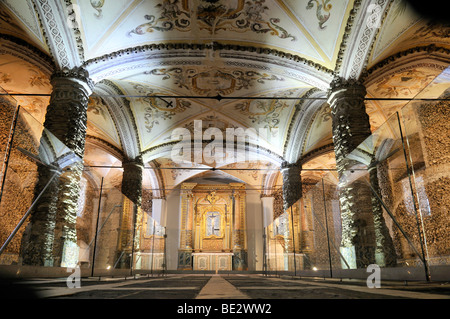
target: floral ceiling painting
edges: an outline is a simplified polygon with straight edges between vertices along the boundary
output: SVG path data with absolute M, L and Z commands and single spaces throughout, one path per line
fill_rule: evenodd
M 266 18 L 269 7 L 265 4 L 265 0 L 252 1 L 240 0 L 225 1 L 221 0 L 200 0 L 195 8 L 192 8 L 193 2 L 185 0 L 165 0 L 155 6 L 155 8 L 160 11 L 159 17 L 148 13 L 144 17 L 148 22 L 140 25 L 130 31 L 129 35 L 135 34 L 140 35 L 151 32 L 158 31 L 167 31 L 176 30 L 182 32 L 190 31 L 194 28 L 198 28 L 198 30 L 205 30 L 212 35 L 218 34 L 221 32 L 236 32 L 243 33 L 249 31 L 257 33 L 267 34 L 284 39 L 289 38 L 295 42 L 295 37 L 278 24 L 281 20 L 278 18 Z

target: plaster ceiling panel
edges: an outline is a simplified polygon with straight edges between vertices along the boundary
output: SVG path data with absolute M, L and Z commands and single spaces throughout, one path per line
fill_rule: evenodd
M 88 58 L 95 56 L 95 52 L 103 45 L 104 40 L 110 36 L 114 32 L 117 27 L 128 15 L 142 0 L 137 1 L 129 0 L 120 0 L 108 1 L 100 0 L 82 1 L 78 0 L 73 2 L 73 6 L 81 21 L 81 28 L 85 44 L 85 56 Z
M 24 0 L 20 1 L 14 0 L 4 0 L 0 2 L 0 29 L 1 33 L 11 34 L 12 35 L 32 43 L 45 52 L 49 53 L 41 28 L 39 20 L 34 9 L 34 6 L 31 0 Z
M 377 62 L 396 52 L 392 52 L 393 43 L 398 43 L 402 41 L 410 29 L 419 22 L 420 18 L 416 14 L 407 2 L 402 0 L 396 0 L 391 4 L 391 8 L 386 18 L 376 39 L 372 53 L 369 59 L 368 66 L 369 68 Z M 396 45 L 395 47 L 397 51 L 401 51 L 402 45 L 398 46 Z
M 335 156 L 334 152 L 330 152 L 325 154 L 318 156 L 307 162 L 302 165 L 302 170 L 301 175 L 303 180 L 310 180 L 308 181 L 316 180 L 318 181 L 325 175 L 334 173 L 336 169 L 336 163 Z
M 97 137 L 121 149 L 121 143 L 116 128 L 112 119 L 104 102 L 101 98 L 91 96 L 89 100 L 87 112 L 88 120 L 88 129 L 87 134 L 93 136 Z
M 221 167 L 225 172 L 241 180 L 247 184 L 255 187 L 260 188 L 263 182 L 265 174 L 278 169 L 277 166 L 272 163 L 264 161 L 246 161 L 245 163 L 241 162 L 228 164 Z
M 101 149 L 94 145 L 87 143 L 85 148 L 84 161 L 84 166 L 88 169 L 90 174 L 95 177 L 99 186 L 102 177 L 104 178 L 103 187 L 105 190 L 109 188 L 116 187 L 120 186 L 123 174 L 122 162 L 107 152 Z
M 286 136 L 294 110 L 295 100 L 245 100 L 231 103 L 222 108 L 221 112 L 235 119 L 244 124 L 243 129 L 250 127 L 255 129 L 259 139 L 258 143 L 276 153 L 281 155 L 283 151 L 284 140 Z
M 163 177 L 164 183 L 166 190 L 171 190 L 179 184 L 197 175 L 205 172 L 205 168 L 207 171 L 210 167 L 202 164 L 192 163 L 178 164 L 173 161 L 169 158 L 162 157 L 154 161 L 159 164 L 160 170 Z
M 197 116 L 189 118 L 185 118 L 184 121 L 179 123 L 172 128 L 183 128 L 188 129 L 191 135 L 191 138 L 195 138 L 195 121 L 200 121 L 197 123 L 200 123 L 202 127 L 202 134 L 204 134 L 205 130 L 211 127 L 218 128 L 222 132 L 224 141 L 225 141 L 226 128 L 236 128 L 241 127 L 245 128 L 242 124 L 233 119 L 230 118 L 225 115 L 216 112 L 211 110 Z M 167 143 L 173 141 L 172 136 L 172 129 L 167 131 L 162 134 L 156 139 L 153 142 L 154 145 L 158 145 Z M 212 137 L 216 139 L 218 137 Z M 199 126 L 197 126 L 198 131 Z
M 315 43 L 310 43 L 311 36 L 303 34 L 305 30 L 292 20 L 294 17 L 286 12 L 282 3 L 277 1 L 262 0 L 253 2 L 242 0 L 219 0 L 215 1 L 205 0 L 186 0 L 180 1 L 166 0 L 143 1 L 138 4 L 134 3 L 125 10 L 126 16 L 122 13 L 121 20 L 117 20 L 114 25 L 114 32 L 106 31 L 100 40 L 101 44 L 94 45 L 95 49 L 90 52 L 89 57 L 99 56 L 122 49 L 152 43 L 171 42 L 208 43 L 212 41 L 250 45 L 267 46 L 273 47 L 297 54 L 320 63 L 325 63 L 322 55 L 317 51 L 318 47 Z M 89 21 L 99 26 L 98 21 L 85 19 L 85 30 L 90 29 Z M 100 24 L 102 29 L 111 28 L 105 23 Z M 333 39 L 333 43 L 337 40 Z
M 442 97 L 442 94 L 447 91 L 447 95 L 448 94 L 450 79 L 450 67 L 448 67 L 444 70 L 435 78 L 433 80 L 427 87 L 423 89 L 417 97 L 420 98 L 427 98 L 429 99 L 434 98 L 438 98 Z
M 14 56 L 4 54 L 6 55 L 2 55 L 2 60 L 0 64 L 0 87 L 9 93 L 19 93 L 34 94 L 38 93 L 43 94 L 47 94 L 51 93 L 52 87 L 49 78 L 38 68 Z M 43 123 L 46 108 L 49 102 L 49 97 L 29 96 L 15 96 L 19 106 L 20 105 L 35 118 L 38 122 Z
M 303 146 L 303 154 L 305 154 L 312 150 L 316 148 L 324 145 L 332 141 L 331 134 L 332 130 L 331 111 L 327 104 L 324 104 L 315 116 L 308 131 L 306 139 Z
M 263 70 L 247 67 L 233 67 L 221 65 L 220 61 L 199 61 L 195 64 L 191 61 L 192 65 L 164 65 L 150 64 L 137 71 L 130 70 L 128 73 L 120 73 L 120 78 L 129 81 L 139 82 L 158 87 L 168 90 L 177 91 L 177 95 L 200 96 L 209 96 L 213 97 L 220 95 L 225 97 L 232 96 L 264 95 L 271 91 L 271 95 L 282 90 L 301 87 L 308 87 L 308 85 L 300 81 L 271 70 Z
M 116 81 L 116 83 L 126 95 L 137 96 L 141 96 L 136 98 L 129 98 L 131 103 L 131 107 L 136 123 L 141 145 L 141 149 L 145 150 L 154 145 L 154 141 L 158 139 L 166 133 L 177 127 L 187 118 L 204 113 L 208 109 L 190 100 L 179 98 L 170 98 L 164 99 L 151 97 L 151 95 L 174 95 L 173 93 L 138 83 L 134 82 Z
M 349 13 L 353 6 L 353 0 L 343 0 L 339 1 L 323 0 L 287 0 L 283 1 L 279 1 L 287 13 L 291 16 L 293 21 L 296 25 L 303 33 L 323 59 L 327 61 L 326 66 L 332 68 L 336 57 Z
M 379 98 L 411 98 L 415 96 L 431 83 L 442 71 L 436 68 L 430 68 L 426 63 L 422 66 L 418 65 L 412 65 L 393 72 L 388 72 L 382 77 L 368 87 L 367 92 L 373 96 Z

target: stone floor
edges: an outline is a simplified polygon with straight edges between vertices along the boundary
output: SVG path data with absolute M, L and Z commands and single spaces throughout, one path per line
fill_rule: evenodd
M 277 300 L 300 299 L 450 299 L 450 283 L 428 282 L 381 282 L 381 288 L 368 288 L 364 280 L 311 278 L 269 277 L 258 275 L 233 274 L 227 275 L 198 275 L 170 274 L 156 277 L 102 278 L 94 277 L 80 279 L 80 287 L 68 288 L 67 279 L 31 279 L 16 281 L 8 281 L 2 280 L 0 285 L 3 297 L 12 298 L 35 297 L 42 299 L 180 299 L 188 300 L 199 299 L 256 299 L 260 300 L 267 299 Z

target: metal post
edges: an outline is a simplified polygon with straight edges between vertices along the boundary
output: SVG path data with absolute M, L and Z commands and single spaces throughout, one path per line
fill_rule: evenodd
M 232 191 L 232 216 L 231 220 L 232 224 L 230 243 L 230 251 L 234 251 L 235 235 L 235 203 L 234 188 Z M 234 263 L 234 256 L 232 256 L 232 263 L 231 268 L 233 271 Z
M 155 237 L 155 232 L 156 224 L 156 220 L 153 220 L 153 234 L 152 243 L 151 260 L 151 273 L 153 278 L 153 271 L 154 257 L 154 253 Z
M 267 245 L 266 249 L 267 251 L 267 265 L 268 275 L 270 275 L 271 267 L 270 269 L 271 264 L 270 251 L 270 240 L 269 225 L 268 225 L 265 230 L 266 239 Z
M 295 244 L 295 238 L 294 233 L 295 235 L 294 223 L 293 214 L 292 205 L 291 208 L 291 215 L 292 233 L 293 250 L 294 264 L 294 276 L 296 276 L 296 261 Z
M 167 265 L 166 250 L 167 238 L 166 227 L 164 227 L 164 255 L 163 259 L 164 257 L 163 271 L 163 275 L 165 275 L 165 273 L 167 270 Z
M 327 213 L 325 195 L 324 184 L 323 177 L 322 180 L 322 186 L 323 200 L 324 208 L 325 220 L 327 239 L 328 251 L 329 259 L 330 275 L 331 279 L 333 277 L 332 272 L 332 264 L 331 257 L 330 242 L 329 233 L 327 217 Z
M 136 226 L 137 212 L 138 208 L 137 204 L 133 203 L 134 204 L 133 209 L 133 225 L 132 244 L 131 250 L 130 267 L 130 276 L 134 275 L 133 274 L 133 261 L 134 257 L 135 239 Z
M 20 106 L 19 104 L 14 115 L 14 118 L 12 126 L 12 130 L 8 144 L 8 148 L 6 156 L 6 157 L 5 161 L 4 159 L 5 167 L 3 171 L 2 182 L 0 194 L 0 203 L 1 203 L 4 187 L 6 179 L 7 171 L 9 163 L 9 161 L 11 153 L 12 146 L 15 134 L 17 123 L 17 122 L 19 115 Z
M 264 206 L 262 202 L 261 203 L 261 211 L 262 223 L 262 227 L 263 235 L 262 233 L 263 243 L 263 272 L 266 277 L 267 275 L 267 267 L 266 248 L 266 229 L 264 226 Z
M 277 246 L 277 239 L 276 237 L 278 233 L 278 228 L 276 234 L 275 231 L 272 229 L 273 236 L 274 240 L 275 248 L 274 246 L 275 252 L 275 276 L 278 276 L 278 263 Z
M 93 257 L 91 273 L 91 277 L 95 276 L 94 275 L 95 258 L 96 254 L 97 239 L 98 231 L 98 226 L 100 217 L 101 209 L 101 203 L 103 184 L 104 178 L 102 177 L 101 181 L 101 185 L 100 189 L 98 207 L 98 211 L 96 223 L 96 228 L 94 238 L 94 242 Z

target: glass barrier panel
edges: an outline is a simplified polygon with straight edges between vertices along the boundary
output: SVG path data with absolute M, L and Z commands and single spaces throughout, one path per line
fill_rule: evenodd
M 450 100 L 450 93 L 448 87 L 448 79 L 450 75 L 450 68 L 447 68 L 436 78 L 416 97 L 417 101 L 410 101 L 399 113 L 404 136 L 405 152 L 410 170 L 409 182 L 414 192 L 414 203 L 416 211 L 416 226 L 420 232 L 420 238 L 423 246 L 424 256 L 430 268 L 431 278 L 449 278 L 445 275 L 450 264 L 450 247 L 448 240 L 450 234 L 449 201 L 448 194 L 450 194 L 450 162 L 448 157 L 450 145 Z
M 302 261 L 299 268 L 302 270 L 311 270 L 318 275 L 325 276 L 330 276 L 330 243 L 326 207 L 324 200 L 323 184 L 320 182 L 314 186 L 303 196 L 302 219 L 303 224 L 302 227 L 301 241 Z
M 333 277 L 333 271 L 339 269 L 351 269 L 350 265 L 340 248 L 343 241 L 342 224 L 340 203 L 339 190 L 339 180 L 337 172 L 334 171 L 327 174 L 321 180 L 324 204 L 325 224 L 327 231 L 327 236 L 330 264 L 330 272 Z
M 96 180 L 96 194 L 94 198 L 93 213 L 90 221 L 86 221 L 94 231 L 90 231 L 86 228 L 82 230 L 85 236 L 90 238 L 86 251 L 85 263 L 91 267 L 93 276 L 111 276 L 116 275 L 125 276 L 137 274 L 145 274 L 162 273 L 166 268 L 165 244 L 166 238 L 165 229 L 153 216 L 151 193 L 144 197 L 141 205 L 137 205 L 121 192 L 123 169 L 116 167 L 93 167 L 85 166 L 85 174 L 90 175 L 90 180 Z
M 346 234 L 348 246 L 352 253 L 347 257 L 351 264 L 352 268 L 365 268 L 372 264 L 387 268 L 382 272 L 386 275 L 392 274 L 392 278 L 403 279 L 424 279 L 426 267 L 422 249 L 422 244 L 417 227 L 416 212 L 414 201 L 414 191 L 411 187 L 408 165 L 405 155 L 404 140 L 400 126 L 400 115 L 396 113 L 391 117 L 379 128 L 349 155 L 345 162 L 346 169 L 340 179 L 341 204 L 342 216 L 349 215 L 349 219 L 343 221 L 343 229 L 348 228 L 342 233 Z
M 136 237 L 137 241 L 136 243 L 135 264 L 136 271 L 141 270 L 146 270 L 153 274 L 155 272 L 161 272 L 165 270 L 166 261 L 165 256 L 165 228 L 160 225 L 157 220 L 151 217 L 151 213 L 144 211 L 141 208 L 140 213 L 142 216 L 140 225 L 141 225 L 139 234 Z
M 66 194 L 65 191 L 77 183 L 77 178 L 80 174 L 81 160 L 52 134 L 47 130 L 24 109 L 19 109 L 8 159 L 8 166 L 4 176 L 4 186 L 0 206 L 0 214 L 2 221 L 0 240 L 2 244 L 0 259 L 0 265 L 26 265 L 45 266 L 64 265 L 73 261 L 72 255 L 77 253 L 74 245 L 75 225 L 73 221 L 75 213 L 71 205 L 75 203 L 69 199 L 57 201 L 57 193 Z M 67 205 L 69 213 L 63 216 L 57 212 L 59 205 Z M 58 240 L 62 237 L 67 240 Z

